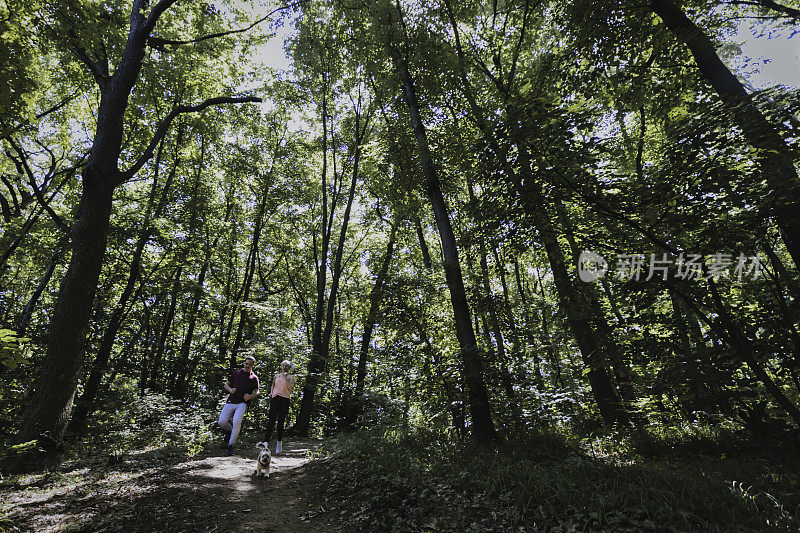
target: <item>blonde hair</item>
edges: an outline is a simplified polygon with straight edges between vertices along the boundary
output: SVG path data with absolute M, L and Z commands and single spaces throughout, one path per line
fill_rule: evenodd
M 281 366 L 282 368 L 285 364 L 286 365 L 289 367 L 289 370 L 293 370 L 294 366 L 292 362 L 288 360 L 284 360 L 283 362 L 282 360 Z

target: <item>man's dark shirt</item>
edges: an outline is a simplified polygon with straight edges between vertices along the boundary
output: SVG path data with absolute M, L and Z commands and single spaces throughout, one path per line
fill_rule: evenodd
M 228 382 L 229 387 L 237 389 L 234 394 L 229 395 L 227 403 L 239 403 L 244 402 L 244 395 L 253 393 L 259 389 L 259 380 L 255 373 L 246 370 L 242 368 L 231 373 Z

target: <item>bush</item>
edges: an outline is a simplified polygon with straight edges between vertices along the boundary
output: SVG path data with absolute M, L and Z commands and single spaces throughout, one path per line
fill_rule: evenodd
M 130 449 L 143 449 L 157 447 L 175 447 L 181 449 L 191 456 L 202 450 L 211 439 L 209 420 L 217 416 L 199 405 L 186 404 L 161 394 L 149 392 L 142 395 L 138 394 L 134 381 L 118 380 L 98 400 L 98 408 L 95 412 L 85 434 L 79 443 L 80 448 L 92 452 L 99 450 Z

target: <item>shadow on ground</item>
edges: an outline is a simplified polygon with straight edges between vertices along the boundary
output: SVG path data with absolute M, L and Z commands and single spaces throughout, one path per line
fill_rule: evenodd
M 310 441 L 286 442 L 283 454 L 273 457 L 270 478 L 254 477 L 256 449 L 242 449 L 230 458 L 221 450 L 184 460 L 174 457 L 131 457 L 112 467 L 101 465 L 59 474 L 38 488 L 35 482 L 28 485 L 4 488 L 1 494 L 4 500 L 5 520 L 0 526 L 8 531 L 164 531 L 178 532 L 213 531 L 330 531 L 334 529 L 319 523 L 311 525 L 308 520 L 318 505 L 324 480 L 320 469 L 310 468 L 311 454 L 318 443 Z

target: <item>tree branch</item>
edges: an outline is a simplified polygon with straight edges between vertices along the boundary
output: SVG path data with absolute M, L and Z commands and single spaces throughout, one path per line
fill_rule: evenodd
M 179 0 L 160 0 L 153 8 L 142 26 L 142 30 L 145 36 L 149 36 L 161 15 L 174 4 Z
M 732 5 L 744 5 L 760 7 L 776 11 L 790 18 L 800 21 L 800 10 L 779 4 L 771 0 L 754 0 L 750 1 L 746 0 L 731 0 L 725 3 Z
M 69 232 L 70 227 L 52 208 L 44 197 L 42 189 L 37 185 L 35 175 L 30 167 L 28 163 L 27 156 L 20 146 L 15 143 L 10 137 L 4 138 L 17 154 L 18 159 L 14 158 L 8 151 L 7 155 L 14 162 L 18 169 L 22 169 L 28 177 L 28 181 L 33 191 L 35 199 L 48 214 L 59 228 L 65 232 Z M 48 175 L 51 179 L 54 175 L 53 172 L 55 165 L 55 161 L 53 160 L 51 168 L 44 180 L 45 185 L 48 181 Z M 43 144 L 36 142 L 43 147 Z M 54 155 L 48 150 L 52 156 Z
M 274 272 L 279 266 L 282 259 L 285 253 L 284 249 L 279 258 L 266 274 L 263 273 L 260 255 L 257 254 L 257 273 L 262 287 L 267 296 L 281 293 L 285 291 L 286 287 L 280 289 L 274 290 L 269 289 L 268 281 Z
M 160 48 L 165 45 L 176 46 L 188 44 L 198 43 L 203 41 L 235 34 L 246 32 L 270 18 L 274 13 L 294 7 L 301 4 L 302 0 L 292 4 L 288 4 L 274 9 L 269 13 L 246 27 L 234 30 L 214 33 L 187 40 L 179 40 L 169 39 L 153 36 L 148 36 L 148 44 L 156 48 Z
M 0 174 L 0 180 L 5 184 L 9 191 L 11 195 L 14 206 L 14 210 L 17 216 L 21 214 L 21 210 L 23 206 L 21 206 L 17 198 L 16 192 L 15 192 L 13 187 L 9 180 L 4 174 Z
M 105 76 L 96 62 L 92 61 L 86 49 L 80 46 L 75 45 L 73 52 L 79 61 L 83 63 L 89 70 L 98 85 L 102 87 L 108 81 L 108 76 Z
M 185 113 L 198 112 L 215 105 L 252 102 L 257 103 L 262 102 L 262 98 L 248 96 L 246 97 L 217 97 L 208 99 L 201 103 L 193 106 L 189 106 L 183 105 L 175 107 L 158 126 L 148 146 L 132 167 L 125 171 L 120 173 L 118 181 L 116 185 L 123 183 L 134 176 L 141 168 L 153 155 L 155 148 L 166 134 L 171 123 L 178 115 Z
M 525 36 L 527 27 L 528 17 L 531 8 L 529 0 L 526 0 L 522 20 L 522 24 L 519 35 L 519 38 L 514 49 L 511 65 L 509 72 L 507 87 L 510 92 L 512 87 L 521 49 Z M 537 7 L 542 2 L 538 2 L 535 7 Z
M 50 114 L 60 109 L 73 100 L 78 96 L 79 91 L 77 89 L 73 94 L 65 98 L 60 102 L 52 107 L 36 115 L 36 120 L 41 119 Z

